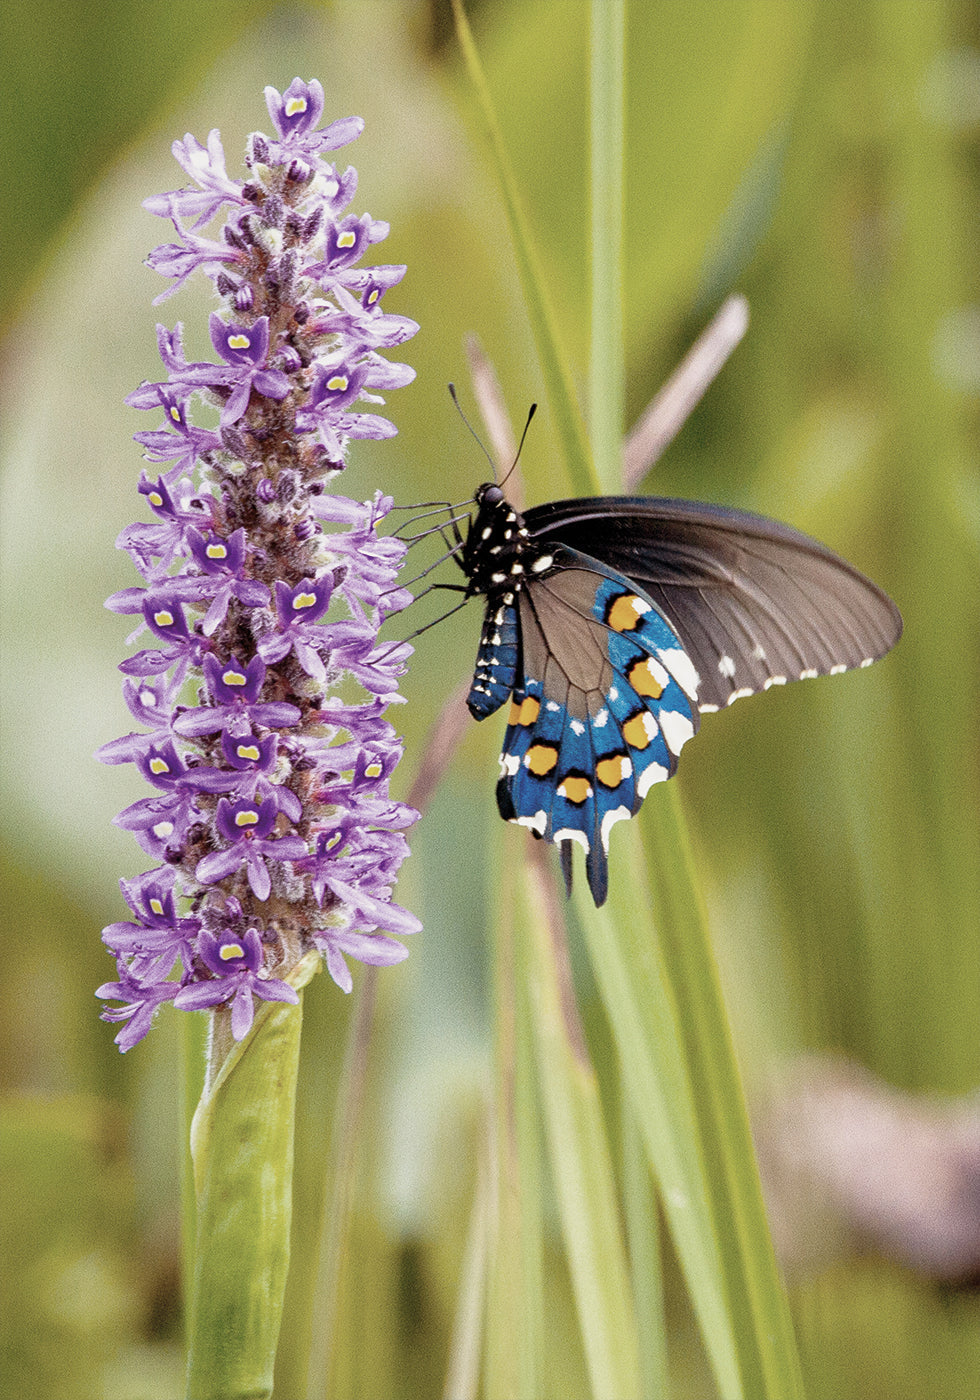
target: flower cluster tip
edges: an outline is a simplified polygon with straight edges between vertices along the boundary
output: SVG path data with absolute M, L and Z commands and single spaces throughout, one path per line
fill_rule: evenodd
M 134 763 L 154 790 L 116 817 L 158 866 L 120 885 L 134 919 L 108 925 L 102 937 L 118 962 L 118 980 L 100 986 L 104 1019 L 122 1023 L 116 1042 L 125 1051 L 142 1038 L 163 1001 L 185 1010 L 228 1007 L 233 1038 L 242 1039 L 253 1022 L 255 999 L 297 1001 L 287 974 L 311 948 L 319 951 L 338 986 L 351 990 L 347 957 L 384 966 L 408 955 L 396 936 L 418 931 L 419 921 L 390 898 L 415 812 L 388 795 L 402 743 L 383 713 L 394 702 L 411 647 L 377 642 L 380 624 L 412 600 L 396 580 L 406 546 L 378 531 L 393 502 L 380 491 L 363 503 L 329 492 L 352 439 L 390 437 L 395 427 L 373 410 L 384 392 L 411 382 L 415 372 L 384 354 L 416 334 L 416 322 L 382 310 L 382 297 L 404 275 L 404 266 L 358 266 L 363 255 L 389 231 L 382 221 L 346 213 L 357 188 L 357 174 L 325 158 L 360 135 L 364 122 L 352 116 L 318 129 L 325 103 L 321 85 L 295 79 L 284 92 L 265 89 L 275 136 L 250 136 L 243 183 L 229 178 L 217 130 L 203 146 L 188 134 L 172 152 L 192 184 L 146 201 L 145 208 L 172 221 L 178 239 L 152 252 L 147 264 L 172 281 L 162 301 L 199 269 L 212 280 L 221 305 L 208 324 L 215 361 L 187 361 L 181 328 L 157 327 L 165 380 L 141 385 L 126 402 L 162 414 L 163 426 L 135 435 L 156 474 L 143 473 L 138 488 L 154 519 L 125 528 L 117 542 L 137 567 L 143 584 L 112 595 L 106 606 L 138 620 L 131 640 L 148 636 L 148 645 L 121 664 L 126 705 L 143 729 L 105 745 L 96 756 L 106 763 Z M 209 406 L 217 421 L 198 427 L 188 412 L 192 400 Z M 225 220 L 216 238 L 203 231 L 220 213 Z M 351 698 L 351 679 L 368 698 Z

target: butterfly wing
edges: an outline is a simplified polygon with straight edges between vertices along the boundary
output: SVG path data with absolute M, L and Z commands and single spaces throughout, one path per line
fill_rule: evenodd
M 679 638 L 697 673 L 698 704 L 702 712 L 724 707 L 740 697 L 789 681 L 868 665 L 891 649 L 901 635 L 902 623 L 897 607 L 875 584 L 823 545 L 786 525 L 747 512 L 667 498 L 601 497 L 553 502 L 527 511 L 524 518 L 534 542 L 559 541 L 631 581 L 657 607 Z
M 565 547 L 558 547 L 547 576 L 527 581 L 516 598 L 520 639 L 511 712 L 503 747 L 497 797 L 501 815 L 530 829 L 537 836 L 559 845 L 567 881 L 573 842 L 585 848 L 588 881 L 597 906 L 606 899 L 609 832 L 616 822 L 634 815 L 651 785 L 673 775 L 681 747 L 699 726 L 694 671 L 678 639 L 650 599 L 626 577 Z

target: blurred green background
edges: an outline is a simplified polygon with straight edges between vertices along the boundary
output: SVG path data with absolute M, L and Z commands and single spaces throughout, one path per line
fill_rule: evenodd
M 677 779 L 696 844 L 749 1095 L 760 1096 L 805 1050 L 844 1053 L 901 1090 L 954 1098 L 976 1092 L 980 1068 L 978 510 L 980 18 L 972 0 L 649 0 L 629 6 L 626 326 L 629 417 L 640 412 L 726 293 L 737 289 L 751 302 L 750 333 L 643 489 L 760 509 L 817 535 L 873 576 L 901 605 L 907 630 L 898 652 L 871 671 L 776 692 L 706 722 Z M 396 440 L 355 446 L 344 490 L 361 497 L 380 484 L 400 501 L 469 497 L 486 467 L 449 405 L 445 382 L 467 383 L 462 337 L 475 330 L 496 367 L 515 422 L 542 392 L 503 213 L 443 2 L 357 0 L 319 6 L 107 0 L 96 9 L 68 0 L 14 0 L 2 17 L 3 232 L 3 901 L 6 960 L 0 1017 L 4 1191 L 3 1397 L 153 1400 L 179 1391 L 180 1043 L 172 1014 L 123 1060 L 91 994 L 113 972 L 98 931 L 123 913 L 116 880 L 145 868 L 144 856 L 110 818 L 143 792 L 132 770 L 94 765 L 91 751 L 130 728 L 115 669 L 128 628 L 101 601 L 135 579 L 113 539 L 138 513 L 136 432 L 151 425 L 121 401 L 142 378 L 157 378 L 154 320 L 186 322 L 190 356 L 207 353 L 207 292 L 194 284 L 155 310 L 162 283 L 141 261 L 168 232 L 139 202 L 183 182 L 169 142 L 219 126 L 233 175 L 248 131 L 269 128 L 261 88 L 317 75 L 327 91 L 326 119 L 357 112 L 368 129 L 347 155 L 361 175 L 355 206 L 393 225 L 377 259 L 410 266 L 386 304 L 423 325 L 404 353 L 419 378 L 388 399 Z M 408 962 L 385 973 L 338 1394 L 374 1400 L 441 1393 L 489 1059 L 484 914 L 494 895 L 497 853 L 519 854 L 523 833 L 492 834 L 497 723 L 472 727 L 414 841 L 397 897 L 425 921 Z M 586 92 L 588 11 L 582 0 L 483 0 L 469 8 L 565 341 L 583 380 L 588 343 Z M 797 1263 L 793 1290 L 812 1396 L 975 1398 L 980 1374 L 980 1315 L 975 1298 L 914 1277 L 893 1262 L 847 1252 Z M 297 1208 L 300 1230 L 315 1210 L 350 1002 L 322 978 L 308 991 Z M 397 721 L 408 751 L 397 786 L 404 797 L 439 705 L 473 665 L 479 624 L 477 606 L 421 638 Z M 584 1395 L 564 1269 L 556 1257 L 548 1279 L 557 1397 Z M 670 1296 L 678 1396 L 711 1394 L 678 1290 Z M 529 476 L 566 495 L 546 402 L 524 449 Z M 630 879 L 613 839 L 612 879 Z M 299 1340 L 287 1312 L 283 1353 Z M 593 1007 L 596 1058 L 606 1043 Z

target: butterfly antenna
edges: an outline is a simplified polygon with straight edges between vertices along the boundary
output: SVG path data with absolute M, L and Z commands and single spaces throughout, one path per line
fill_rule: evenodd
M 488 461 L 495 481 L 497 476 L 496 465 L 487 448 L 467 418 L 459 402 L 454 384 L 450 382 L 447 387 L 452 400 L 464 424 Z
M 498 484 L 502 487 L 516 469 L 531 422 L 537 410 L 537 403 L 532 403 L 529 408 L 527 417 L 513 462 L 511 466 L 503 478 Z

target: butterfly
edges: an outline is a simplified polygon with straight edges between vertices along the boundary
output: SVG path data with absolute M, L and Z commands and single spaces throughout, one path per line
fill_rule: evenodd
M 485 597 L 485 618 L 467 707 L 481 721 L 511 700 L 495 797 L 502 817 L 557 845 L 569 893 L 574 844 L 584 849 L 588 883 L 596 907 L 607 899 L 609 834 L 615 824 L 636 814 L 651 786 L 674 775 L 682 747 L 698 730 L 701 715 L 778 684 L 870 665 L 898 642 L 903 624 L 897 606 L 874 583 L 820 543 L 784 524 L 740 510 L 669 498 L 612 496 L 554 501 L 518 513 L 496 483 L 483 483 L 474 495 L 475 514 L 454 555 L 465 576 L 464 598 Z

